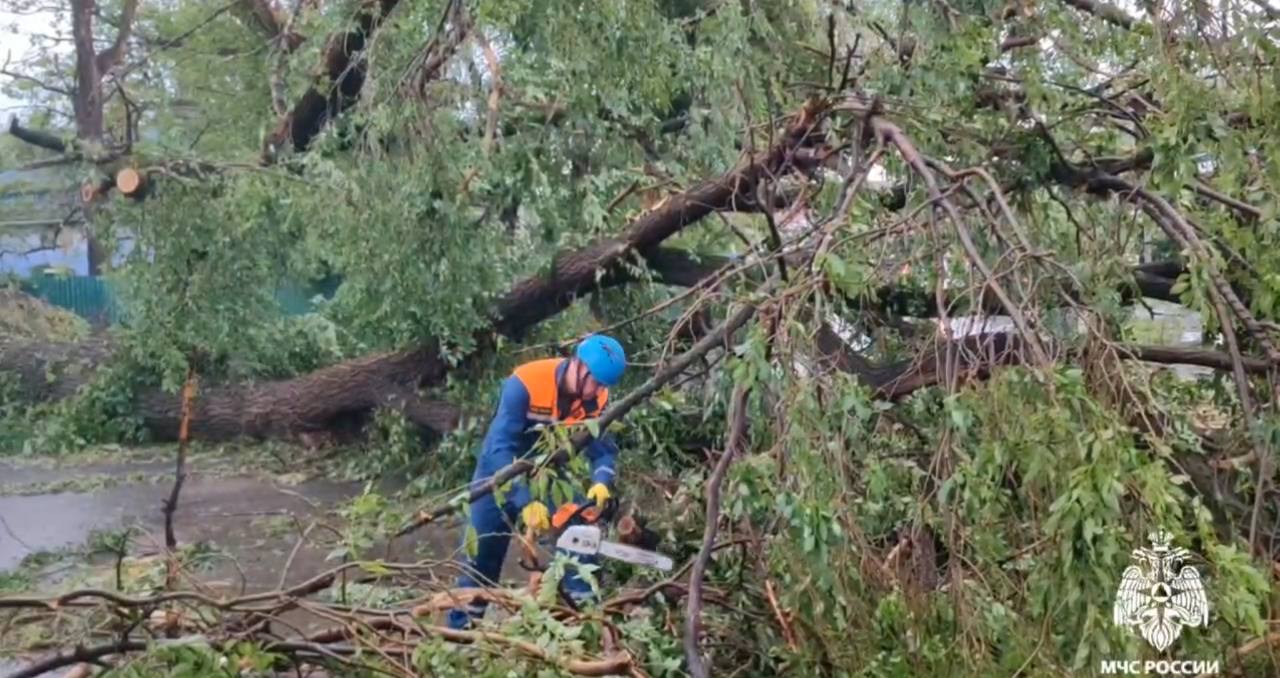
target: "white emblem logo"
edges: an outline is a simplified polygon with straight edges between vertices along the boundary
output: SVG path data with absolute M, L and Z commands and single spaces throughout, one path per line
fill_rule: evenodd
M 1171 548 L 1169 544 L 1171 537 L 1168 532 L 1160 531 L 1148 536 L 1153 545 L 1150 549 L 1134 549 L 1132 555 L 1134 562 L 1124 572 L 1113 608 L 1113 620 L 1119 626 L 1139 626 L 1143 638 L 1158 650 L 1163 651 L 1179 637 L 1183 626 L 1208 626 L 1209 606 L 1200 576 L 1195 568 L 1183 562 L 1192 554 L 1182 547 Z

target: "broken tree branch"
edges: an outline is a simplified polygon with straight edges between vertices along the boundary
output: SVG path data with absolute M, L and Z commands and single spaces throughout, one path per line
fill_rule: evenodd
M 1195 192 L 1203 197 L 1220 203 L 1228 207 L 1246 219 L 1252 221 L 1262 219 L 1263 211 L 1254 206 L 1231 197 L 1216 190 L 1199 180 L 1188 181 L 1188 186 Z
M 11 674 L 8 678 L 33 678 L 46 675 L 65 667 L 81 663 L 97 663 L 105 657 L 132 652 L 139 652 L 147 649 L 147 642 L 125 640 L 91 647 L 78 646 L 74 650 L 57 653 Z
M 834 333 L 819 334 L 820 349 L 833 366 L 853 374 L 874 391 L 876 396 L 890 400 L 899 400 L 921 389 L 939 384 L 949 347 L 962 363 L 958 367 L 968 379 L 986 379 L 996 367 L 1023 364 L 1023 342 L 1018 335 L 1005 332 L 991 332 L 933 344 L 919 352 L 915 357 L 887 365 L 875 365 L 847 347 Z M 1196 365 L 1229 372 L 1233 367 L 1232 357 L 1225 353 L 1204 349 L 1128 344 L 1112 344 L 1119 358 L 1166 365 Z M 1245 371 L 1257 374 L 1267 373 L 1272 367 L 1266 360 L 1244 356 L 1240 361 Z
M 182 415 L 179 433 L 174 483 L 169 496 L 163 505 L 165 538 L 166 547 L 169 552 L 166 579 L 166 588 L 171 588 L 177 580 L 178 571 L 175 553 L 177 546 L 177 542 L 173 524 L 173 517 L 177 508 L 180 492 L 187 476 L 185 467 L 189 437 L 192 406 L 195 395 L 196 377 L 194 361 L 189 364 L 186 378 L 182 391 Z
M 22 141 L 35 146 L 60 153 L 66 153 L 66 144 L 59 138 L 49 133 L 22 127 L 15 116 L 10 118 L 9 133 Z
M 696 678 L 707 678 L 707 668 L 698 648 L 702 607 L 702 583 L 716 537 L 720 506 L 720 488 L 729 466 L 741 447 L 746 428 L 746 401 L 750 391 L 745 385 L 738 385 L 733 395 L 730 413 L 729 433 L 725 448 L 706 486 L 706 517 L 702 543 L 690 574 L 684 634 L 684 651 L 691 674 Z
M 1270 360 L 1280 364 L 1280 353 L 1263 328 L 1237 295 L 1215 264 L 1208 248 L 1179 211 L 1174 208 L 1162 197 L 1113 175 L 1102 175 L 1093 180 L 1096 184 L 1119 193 L 1143 210 L 1173 241 L 1190 250 L 1204 267 L 1216 292 L 1222 296 L 1224 302 L 1244 325 L 1247 332 L 1254 337 L 1267 353 Z
M 517 340 L 530 328 L 560 312 L 586 293 L 632 281 L 631 266 L 646 258 L 659 270 L 668 262 L 659 279 L 676 285 L 702 274 L 708 268 L 681 269 L 683 256 L 667 257 L 661 242 L 716 211 L 731 205 L 743 195 L 750 195 L 758 183 L 788 173 L 790 152 L 808 136 L 825 106 L 813 102 L 794 115 L 792 123 L 773 148 L 743 159 L 726 174 L 709 179 L 637 216 L 620 234 L 554 256 L 550 272 L 533 275 L 512 286 L 494 305 L 491 325 L 477 332 L 474 357 L 492 349 L 499 336 Z M 194 409 L 191 434 L 205 440 L 287 438 L 302 432 L 318 432 L 358 424 L 376 408 L 387 404 L 387 394 L 402 388 L 412 392 L 441 383 L 450 369 L 434 339 L 424 339 L 418 346 L 354 359 L 287 380 L 249 384 L 218 385 L 204 389 Z M 138 395 L 137 407 L 153 440 L 176 440 L 181 415 L 179 400 L 170 394 L 152 391 Z M 50 394 L 49 385 L 39 383 L 45 352 L 37 351 L 34 358 L 20 346 L 0 351 L 0 364 L 15 363 L 24 384 L 41 393 Z M 429 419 L 437 430 L 448 431 L 457 419 L 445 406 L 414 409 L 414 413 L 442 415 Z

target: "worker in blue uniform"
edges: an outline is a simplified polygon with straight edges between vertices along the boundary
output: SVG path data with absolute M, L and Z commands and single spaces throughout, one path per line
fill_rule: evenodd
M 518 366 L 503 384 L 497 409 L 488 429 L 473 476 L 472 488 L 483 482 L 504 467 L 527 455 L 540 435 L 537 429 L 544 425 L 571 424 L 598 417 L 608 401 L 608 387 L 618 383 L 626 367 L 626 357 L 620 342 L 606 335 L 590 335 L 579 344 L 573 357 L 535 360 Z M 473 501 L 470 516 L 477 539 L 477 551 L 474 558 L 463 557 L 464 570 L 457 583 L 459 589 L 496 585 L 506 555 L 517 514 L 526 527 L 540 532 L 550 528 L 550 511 L 543 502 L 532 500 L 525 478 L 517 478 L 500 506 L 492 493 Z M 583 449 L 590 464 L 591 484 L 586 496 L 603 509 L 614 485 L 616 448 L 610 435 L 602 432 Z M 448 626 L 461 630 L 484 614 L 488 603 L 476 601 L 448 611 Z M 590 586 L 570 567 L 563 581 L 566 592 L 578 604 L 591 596 Z M 595 557 L 574 556 L 580 563 L 595 564 Z M 581 505 L 586 502 L 579 494 L 572 500 Z

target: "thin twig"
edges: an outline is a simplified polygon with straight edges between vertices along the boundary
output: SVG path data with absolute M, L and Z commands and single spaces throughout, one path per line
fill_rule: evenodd
M 871 123 L 875 132 L 897 147 L 903 158 L 923 179 L 930 195 L 939 201 L 952 223 L 971 261 L 984 275 L 988 284 L 1028 343 L 1039 366 L 1049 365 L 1049 358 L 1037 335 L 1033 333 L 1021 310 L 999 283 L 995 280 L 990 268 L 982 258 L 954 205 L 943 196 L 931 171 L 912 143 L 898 127 L 877 115 L 872 115 Z

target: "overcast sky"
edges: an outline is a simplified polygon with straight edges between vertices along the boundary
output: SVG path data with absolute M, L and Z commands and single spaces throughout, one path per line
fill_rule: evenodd
M 23 73 L 22 63 L 33 55 L 32 34 L 49 32 L 47 27 L 53 18 L 51 13 L 45 12 L 26 14 L 21 14 L 10 11 L 14 4 L 9 0 L 0 0 L 0 65 L 7 59 L 9 63 L 8 71 Z M 12 115 L 21 113 L 23 109 L 22 104 L 0 92 L 0 119 L 7 125 L 8 118 Z M 6 85 L 12 81 L 8 76 L 0 75 L 0 80 Z M 70 50 L 70 45 L 66 45 L 66 49 Z

